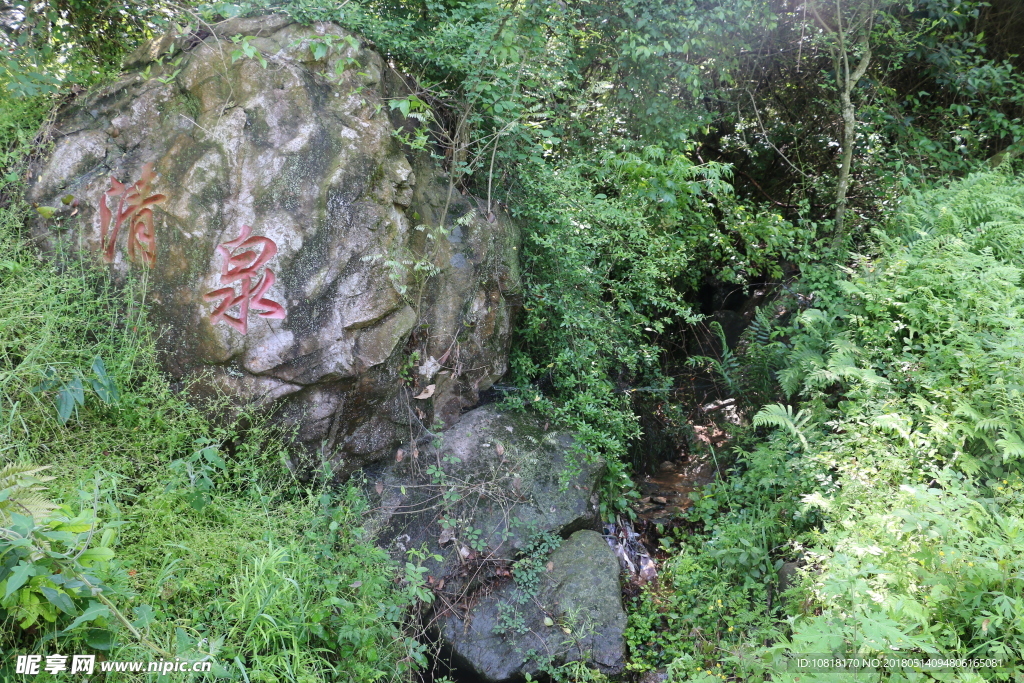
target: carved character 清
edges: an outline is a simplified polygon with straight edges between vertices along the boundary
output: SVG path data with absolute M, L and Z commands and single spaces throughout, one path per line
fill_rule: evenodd
M 111 176 L 111 188 L 105 192 L 101 198 L 99 209 L 100 221 L 101 250 L 105 261 L 109 263 L 113 262 L 117 239 L 122 225 L 127 221 L 128 231 L 127 254 L 130 261 L 134 262 L 139 261 L 150 268 L 154 265 L 156 256 L 156 246 L 152 206 L 167 200 L 164 194 L 151 194 L 151 185 L 156 176 L 152 163 L 147 163 L 143 167 L 140 179 L 130 187 Z M 107 199 L 118 198 L 116 209 L 112 212 Z

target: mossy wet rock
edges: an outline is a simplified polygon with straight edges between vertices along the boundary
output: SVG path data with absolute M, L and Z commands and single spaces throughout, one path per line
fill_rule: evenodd
M 624 614 L 621 605 L 618 559 L 598 532 L 598 488 L 604 469 L 602 462 L 570 454 L 575 442 L 570 433 L 552 428 L 536 415 L 505 412 L 489 404 L 466 413 L 456 426 L 420 444 L 404 446 L 394 462 L 376 471 L 367 471 L 366 487 L 379 512 L 373 523 L 380 543 L 388 547 L 396 559 L 421 561 L 427 570 L 428 584 L 438 596 L 430 620 L 457 665 L 479 679 L 489 681 L 519 680 L 527 672 L 536 673 L 543 659 L 527 654 L 532 649 L 551 653 L 554 662 L 583 658 L 609 674 L 622 670 Z M 544 569 L 534 597 L 521 606 L 517 602 L 516 564 L 525 558 Z M 528 633 L 493 631 L 513 608 Z M 550 556 L 536 557 L 545 543 L 558 538 L 568 539 Z M 544 628 L 545 617 L 560 625 Z M 539 642 L 530 633 L 543 633 Z
M 396 423 L 405 423 L 403 391 L 434 385 L 433 398 L 416 402 L 430 424 L 436 417 L 449 424 L 506 370 L 512 310 L 507 298 L 518 282 L 517 231 L 504 214 L 487 217 L 479 201 L 453 192 L 426 154 L 414 155 L 398 143 L 387 97 L 405 95 L 403 79 L 348 32 L 330 23 L 303 28 L 278 15 L 225 22 L 211 35 L 161 38 L 128 59 L 137 70 L 64 108 L 52 126 L 53 152 L 33 166 L 28 200 L 58 209 L 52 218 L 35 217 L 34 238 L 49 252 L 83 249 L 107 258 L 119 281 L 149 266 L 148 296 L 166 371 L 207 395 L 227 394 L 239 404 L 255 402 L 274 414 L 277 422 L 295 426 L 298 439 L 350 470 L 389 451 L 399 440 Z M 419 351 L 416 386 L 401 388 L 398 375 L 414 351 Z M 267 62 L 233 56 L 236 35 L 245 35 Z M 327 55 L 315 60 L 312 44 L 333 44 Z M 156 178 L 132 189 L 150 164 Z M 110 245 L 120 207 L 124 217 L 116 243 Z M 126 185 L 118 192 L 110 177 Z
M 521 598 L 523 589 L 514 582 L 508 582 L 481 597 L 465 615 L 455 611 L 442 619 L 441 633 L 452 652 L 454 665 L 461 670 L 473 673 L 478 681 L 496 683 L 523 679 L 525 674 L 537 675 L 542 666 L 581 661 L 609 676 L 623 672 L 625 660 L 624 631 L 627 619 L 621 603 L 618 559 L 603 537 L 595 531 L 582 530 L 574 533 L 546 558 L 535 594 Z

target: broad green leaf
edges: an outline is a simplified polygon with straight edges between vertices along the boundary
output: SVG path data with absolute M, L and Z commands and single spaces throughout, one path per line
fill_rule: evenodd
M 48 601 L 60 610 L 70 616 L 75 616 L 77 611 L 71 598 L 64 592 L 46 586 L 42 586 L 41 591 Z
M 33 517 L 15 512 L 8 512 L 11 522 L 9 528 L 21 537 L 26 538 L 29 536 L 35 526 L 35 522 Z
M 91 628 L 86 631 L 85 641 L 88 646 L 97 650 L 105 651 L 110 650 L 114 643 L 114 636 L 113 632 L 107 629 L 97 628 Z
M 82 379 L 78 377 L 64 385 L 70 391 L 73 398 L 78 405 L 84 405 L 84 391 Z
M 199 491 L 193 491 L 185 496 L 185 499 L 192 508 L 198 512 L 203 510 L 209 504 L 209 496 Z
M 96 601 L 91 601 L 90 606 L 69 625 L 64 631 L 66 632 L 71 631 L 87 623 L 99 618 L 106 618 L 110 616 L 110 612 L 106 606 Z
M 58 418 L 62 424 L 66 424 L 77 405 L 84 405 L 84 391 L 82 379 L 77 377 L 64 385 L 58 392 L 57 399 L 57 406 Z
M 58 376 L 54 368 L 48 366 L 41 372 L 44 378 L 42 382 L 34 387 L 30 391 L 33 393 L 39 393 L 43 391 L 47 391 L 52 389 L 58 385 L 60 381 Z
M 147 604 L 143 604 L 134 608 L 134 611 L 137 618 L 132 624 L 137 628 L 143 628 L 149 625 L 155 618 L 155 613 L 152 607 Z
M 201 452 L 203 456 L 210 464 L 222 469 L 226 468 L 226 463 L 218 454 L 216 449 L 212 447 L 203 448 Z
M 12 594 L 23 586 L 29 578 L 31 576 L 35 575 L 35 568 L 29 563 L 22 561 L 13 571 L 7 581 L 6 591 L 4 597 L 5 601 Z
M 104 404 L 109 405 L 115 403 L 119 400 L 119 394 L 115 384 L 109 377 L 105 380 L 97 379 L 91 379 L 91 386 L 96 394 Z
M 73 394 L 68 389 L 66 385 L 57 393 L 56 404 L 58 418 L 61 424 L 66 424 L 70 418 L 75 406 L 75 402 Z
M 97 547 L 95 548 L 91 548 L 83 552 L 80 557 L 80 560 L 83 564 L 88 563 L 102 561 L 108 561 L 113 558 L 115 554 L 112 549 L 104 547 Z

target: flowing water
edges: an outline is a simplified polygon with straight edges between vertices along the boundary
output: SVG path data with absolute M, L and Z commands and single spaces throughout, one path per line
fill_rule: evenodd
M 662 462 L 657 473 L 643 477 L 639 482 L 639 487 L 642 497 L 637 501 L 636 510 L 640 518 L 656 524 L 667 524 L 693 503 L 689 495 L 697 489 L 712 482 L 716 476 L 716 463 L 692 456 L 680 461 L 668 461 Z

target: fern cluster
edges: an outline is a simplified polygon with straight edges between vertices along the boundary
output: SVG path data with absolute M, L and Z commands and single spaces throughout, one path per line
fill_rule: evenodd
M 1024 351 L 1024 179 L 993 172 L 909 197 L 884 230 L 876 230 L 876 254 L 858 257 L 837 283 L 811 295 L 817 306 L 796 314 L 785 329 L 756 322 L 735 354 L 706 362 L 735 390 L 742 391 L 750 359 L 765 353 L 783 396 L 762 407 L 752 421 L 762 439 L 738 456 L 731 478 L 704 488 L 689 514 L 703 533 L 680 537 L 680 557 L 718 568 L 718 582 L 676 602 L 680 608 L 698 605 L 725 586 L 733 595 L 765 585 L 773 597 L 759 619 L 749 621 L 745 609 L 733 605 L 718 618 L 729 624 L 743 624 L 741 635 L 726 629 L 708 637 L 725 656 L 722 670 L 737 680 L 791 680 L 781 675 L 799 653 L 995 658 L 1017 663 L 1024 657 Z M 940 673 L 889 670 L 879 672 L 873 681 L 1013 680 L 1009 668 Z M 644 656 L 697 676 L 714 660 L 701 649 L 701 638 Z M 778 597 L 775 578 L 764 579 L 764 565 L 780 566 L 799 567 L 795 589 Z M 833 680 L 834 674 L 798 673 L 800 680 Z M 769 626 L 784 626 L 784 633 L 765 646 Z
M 804 537 L 803 563 L 810 569 L 790 639 L 772 648 L 774 653 L 847 651 L 944 653 L 948 655 L 1020 659 L 1024 652 L 1024 589 L 1022 585 L 1024 506 L 1024 183 L 1021 178 L 995 173 L 970 177 L 949 187 L 909 197 L 887 231 L 876 231 L 881 254 L 861 260 L 838 285 L 840 295 L 820 308 L 805 311 L 796 318 L 787 363 L 778 378 L 791 403 L 766 405 L 753 419 L 756 426 L 780 428 L 773 441 L 747 457 L 776 458 L 779 448 L 788 449 L 790 464 L 824 485 L 803 490 L 804 508 L 820 511 L 825 525 L 815 538 Z M 980 671 L 980 679 L 999 679 L 999 671 Z
M 54 477 L 40 476 L 48 467 L 39 467 L 28 464 L 9 463 L 0 468 L 0 491 L 6 495 L 0 496 L 0 527 L 9 527 L 13 521 L 11 513 L 27 516 L 38 522 L 58 507 L 41 493 L 44 489 L 43 484 Z
M 839 284 L 844 297 L 828 310 L 811 309 L 800 314 L 787 369 L 779 374 L 785 392 L 832 411 L 842 405 L 846 419 L 896 436 L 918 451 L 913 460 L 921 468 L 952 465 L 966 473 L 998 476 L 1018 467 L 1024 455 L 1024 289 L 1020 285 L 1024 264 L 1024 187 L 1017 179 L 997 174 L 974 176 L 950 188 L 910 198 L 890 234 L 883 234 L 884 257 L 866 263 Z M 777 408 L 764 409 L 757 422 L 791 428 Z
M 736 350 L 730 349 L 722 325 L 716 321 L 709 322 L 709 329 L 719 338 L 720 357 L 697 355 L 687 358 L 687 365 L 710 369 L 727 396 L 739 399 L 745 407 L 757 409 L 775 398 L 778 393 L 778 373 L 784 366 L 787 348 L 779 338 L 783 332 L 774 312 L 774 306 L 768 305 L 759 308 L 750 324 L 742 334 Z

